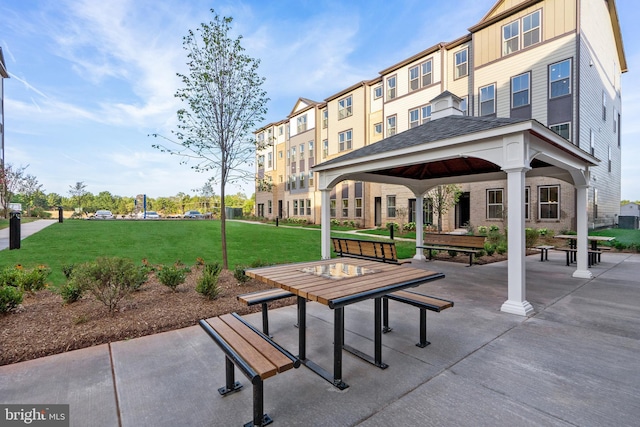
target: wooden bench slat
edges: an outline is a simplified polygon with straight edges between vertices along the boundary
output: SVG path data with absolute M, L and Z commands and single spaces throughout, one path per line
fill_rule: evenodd
M 271 289 L 262 290 L 251 293 L 239 295 L 237 297 L 238 300 L 248 305 L 253 305 L 258 304 L 264 302 L 268 302 L 280 299 L 290 297 L 295 295 L 290 292 L 280 288 L 273 288 Z
M 227 325 L 237 333 L 248 343 L 259 352 L 261 356 L 265 359 L 280 373 L 290 369 L 294 367 L 293 361 L 286 356 L 267 341 L 250 328 L 230 314 L 220 315 L 220 317 Z M 261 378 L 268 378 L 268 376 L 262 377 Z
M 389 297 L 393 299 L 393 297 L 399 297 L 408 300 L 414 300 L 420 303 L 428 305 L 433 307 L 432 311 L 439 311 L 443 310 L 447 308 L 453 307 L 453 302 L 429 296 L 408 291 L 401 290 L 389 294 Z
M 238 354 L 240 354 L 247 364 L 264 380 L 277 374 L 277 367 L 272 363 L 250 344 L 239 334 L 220 318 L 217 317 L 206 321 Z
M 335 253 L 342 257 L 346 257 L 361 258 L 370 260 L 394 263 L 403 263 L 397 257 L 395 242 L 386 242 L 362 240 L 345 238 L 337 238 L 333 237 L 332 242 Z

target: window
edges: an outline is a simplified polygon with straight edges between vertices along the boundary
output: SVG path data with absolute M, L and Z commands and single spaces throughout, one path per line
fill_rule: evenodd
M 301 189 L 305 188 L 305 178 L 306 174 L 302 173 L 301 172 L 299 180 L 300 182 L 300 187 Z
M 506 55 L 510 54 L 519 50 L 519 21 L 515 21 L 502 27 L 502 31 L 503 49 L 502 54 Z
M 297 118 L 297 133 L 299 133 L 303 132 L 307 130 L 307 118 L 306 114 Z
M 594 218 L 598 218 L 598 189 L 594 187 L 593 207 L 593 210 Z
M 323 109 L 322 112 L 322 128 L 325 129 L 328 127 L 328 111 L 327 109 Z
M 455 54 L 455 78 L 459 78 L 468 75 L 468 68 L 467 49 L 465 48 Z
M 395 115 L 387 118 L 387 136 L 391 136 L 395 134 L 396 132 L 396 117 Z
M 480 88 L 480 115 L 485 116 L 495 114 L 495 84 L 494 84 Z
M 378 99 L 378 98 L 382 97 L 383 90 L 382 85 L 377 85 L 379 86 L 374 87 L 373 92 L 374 90 L 374 99 Z
M 293 200 L 293 215 L 298 215 L 298 200 Z
M 297 186 L 296 179 L 295 175 L 291 175 L 290 178 L 290 188 L 291 190 L 295 190 Z
M 361 218 L 362 216 L 362 198 L 356 198 L 355 201 L 355 212 L 354 216 L 358 218 Z
M 590 131 L 590 154 L 593 156 L 595 156 L 595 134 L 592 128 Z
M 409 110 L 409 128 L 413 128 L 418 126 L 420 123 L 419 118 L 420 120 L 420 113 L 419 109 Z
M 348 199 L 342 199 L 342 217 L 344 218 L 348 217 L 348 213 L 349 201 Z
M 617 133 L 618 121 L 618 113 L 616 108 L 614 106 L 613 111 L 613 130 L 614 134 Z
M 284 131 L 284 129 L 282 125 L 280 125 L 278 129 L 279 133 L 279 136 L 282 136 Z
M 522 19 L 523 33 L 523 48 L 527 47 L 540 42 L 540 36 L 541 32 L 540 25 L 540 10 L 526 16 Z
M 268 168 L 272 168 L 273 164 L 273 157 L 272 153 L 268 153 L 267 156 L 267 166 Z
M 309 176 L 308 179 L 309 183 L 309 187 L 312 187 L 314 184 L 314 176 L 313 172 L 309 172 Z
M 612 172 L 612 156 L 611 147 L 608 147 L 608 172 Z
M 270 215 L 272 214 L 272 210 L 273 206 L 272 200 L 268 200 L 268 214 Z
M 602 117 L 603 121 L 606 121 L 607 111 L 607 96 L 605 91 L 603 89 L 602 96 Z
M 421 73 L 422 87 L 424 87 L 429 86 L 432 82 L 432 60 L 429 60 L 421 64 Z
M 429 105 L 421 107 L 421 124 L 423 124 L 429 121 L 431 117 L 431 112 L 432 110 L 431 105 Z
M 549 79 L 550 88 L 549 97 L 554 98 L 570 94 L 571 92 L 571 60 L 567 58 L 567 60 L 557 63 L 551 65 L 549 71 L 550 76 Z
M 303 159 L 304 157 L 304 152 L 305 144 L 300 144 L 299 147 L 300 158 Z
M 342 119 L 348 117 L 352 115 L 352 96 L 349 96 L 339 101 L 338 102 L 338 119 Z
M 257 216 L 260 217 L 264 217 L 264 204 L 258 204 L 257 207 Z
M 419 89 L 420 87 L 420 66 L 416 66 L 409 69 L 409 91 L 413 91 Z
M 530 218 L 530 189 L 529 187 L 525 187 L 525 191 L 524 198 L 525 198 L 524 202 L 525 216 L 525 220 L 529 220 Z
M 304 215 L 305 213 L 305 201 L 304 199 L 300 199 L 299 202 L 299 215 Z
M 309 217 L 311 214 L 311 199 L 307 199 L 306 208 L 307 212 L 306 213 Z
M 312 140 L 308 142 L 309 153 L 308 156 L 310 157 L 314 157 L 313 152 L 314 141 Z
M 339 133 L 339 151 L 343 151 L 352 149 L 352 130 L 350 130 Z
M 464 97 L 460 103 L 460 109 L 464 116 L 468 115 L 468 97 Z
M 425 198 L 423 202 L 423 224 L 425 225 L 429 225 L 433 224 L 433 199 L 429 198 Z
M 551 125 L 550 128 L 553 131 L 564 138 L 570 141 L 571 139 L 571 124 L 569 123 L 560 123 L 562 124 Z
M 503 219 L 503 189 L 487 189 L 487 219 Z
M 297 148 L 293 147 L 291 149 L 291 161 L 294 162 L 296 161 L 296 149 Z
M 336 216 L 336 199 L 331 199 L 330 202 L 330 217 L 335 218 Z
M 328 156 L 329 149 L 328 148 L 328 140 L 326 139 L 324 140 L 323 141 L 323 148 L 322 157 L 325 158 Z
M 387 79 L 387 99 L 390 100 L 395 98 L 397 94 L 396 93 L 396 76 L 392 76 Z
M 387 217 L 391 218 L 396 217 L 396 196 L 394 195 L 392 196 L 387 196 Z
M 530 73 L 527 73 L 516 76 L 511 79 L 512 101 L 512 108 L 516 108 L 528 105 L 530 104 Z
M 377 135 L 381 135 L 382 133 L 382 123 L 376 123 L 374 126 L 374 133 Z
M 265 156 L 264 155 L 260 155 L 259 157 L 258 155 L 258 168 L 260 169 L 264 168 L 265 158 Z
M 259 135 L 258 133 L 257 139 L 258 143 L 262 144 L 264 141 L 264 133 L 260 133 Z
M 539 208 L 538 217 L 541 219 L 560 219 L 559 212 L 559 186 L 540 186 L 538 192 Z

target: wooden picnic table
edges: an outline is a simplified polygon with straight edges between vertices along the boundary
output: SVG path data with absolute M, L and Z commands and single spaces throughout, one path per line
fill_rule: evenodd
M 291 292 L 297 296 L 299 343 L 299 352 L 298 357 L 303 364 L 338 388 L 343 390 L 349 386 L 342 380 L 342 349 L 346 350 L 368 362 L 383 369 L 389 366 L 382 362 L 382 297 L 392 292 L 443 278 L 444 274 L 405 265 L 399 265 L 359 259 L 346 259 L 342 258 L 251 269 L 247 269 L 245 275 Z M 306 300 L 318 302 L 334 310 L 334 341 L 333 345 L 334 365 L 332 374 L 306 357 Z M 374 357 L 344 344 L 344 307 L 350 304 L 374 298 Z
M 598 251 L 598 246 L 599 242 L 607 241 L 611 241 L 615 239 L 615 237 L 603 236 L 594 236 L 588 235 L 587 238 L 591 245 L 591 251 Z M 571 249 L 576 249 L 577 243 L 577 235 L 555 235 L 554 238 L 563 239 L 569 240 L 569 245 Z M 575 262 L 575 253 L 572 253 L 569 258 L 571 262 Z

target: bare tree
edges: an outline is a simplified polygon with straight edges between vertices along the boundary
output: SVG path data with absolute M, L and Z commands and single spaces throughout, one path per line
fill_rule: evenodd
M 188 53 L 188 75 L 178 74 L 185 86 L 177 91 L 176 96 L 187 105 L 177 112 L 179 124 L 173 134 L 173 139 L 154 134 L 181 147 L 173 149 L 162 145 L 153 145 L 162 151 L 182 156 L 184 164 L 193 161 L 192 169 L 204 172 L 215 171 L 213 181 L 220 185 L 221 213 L 221 239 L 223 259 L 223 268 L 228 269 L 226 241 L 225 188 L 228 183 L 253 179 L 252 172 L 246 168 L 254 163 L 256 144 L 252 131 L 264 118 L 268 99 L 262 87 L 265 79 L 257 74 L 259 61 L 245 54 L 240 42 L 242 38 L 230 39 L 232 17 L 219 17 L 213 9 L 214 19 L 208 24 L 203 23 L 195 32 L 190 30 L 183 42 L 183 47 Z
M 25 171 L 28 166 L 15 167 L 10 164 L 0 164 L 0 208 L 2 208 L 4 218 L 8 218 L 8 206 L 14 196 L 20 189 L 25 178 Z
M 427 193 L 427 197 L 431 199 L 433 204 L 433 209 L 437 214 L 437 222 L 438 232 L 442 232 L 442 221 L 443 217 L 448 211 L 452 207 L 458 202 L 461 192 L 460 188 L 454 184 L 450 184 L 446 185 L 440 185 L 432 189 Z

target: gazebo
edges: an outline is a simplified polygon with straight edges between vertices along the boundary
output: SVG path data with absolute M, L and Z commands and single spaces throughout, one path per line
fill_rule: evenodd
M 486 181 L 507 178 L 508 238 L 508 296 L 500 310 L 510 313 L 527 316 L 533 313 L 533 308 L 526 298 L 525 237 L 525 177 L 540 176 L 554 177 L 572 184 L 576 187 L 577 267 L 573 273 L 573 277 L 592 278 L 588 266 L 587 241 L 588 228 L 587 217 L 587 191 L 589 187 L 589 168 L 598 164 L 599 160 L 533 119 L 524 119 L 464 116 L 459 108 L 461 99 L 446 91 L 431 101 L 433 112 L 429 122 L 317 165 L 312 170 L 318 173 L 318 188 L 321 193 L 321 255 L 324 260 L 330 258 L 330 192 L 335 185 L 345 180 L 350 180 L 403 185 L 415 194 L 416 200 L 416 230 L 423 230 L 423 216 L 422 211 L 424 196 L 431 188 L 443 184 Z M 417 247 L 414 259 L 424 260 L 423 250 Z M 416 233 L 416 246 L 423 245 L 423 233 Z

